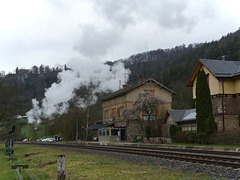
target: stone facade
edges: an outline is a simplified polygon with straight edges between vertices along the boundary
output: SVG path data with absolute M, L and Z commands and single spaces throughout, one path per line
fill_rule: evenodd
M 121 140 L 119 136 L 99 136 L 99 142 L 120 142 Z
M 238 115 L 224 115 L 224 124 L 223 121 L 223 115 L 214 115 L 215 121 L 217 125 L 217 131 L 220 132 L 224 131 L 227 132 L 240 132 L 240 130 L 238 122 L 239 121 L 238 119 Z M 223 123 L 224 125 L 224 130 L 223 127 Z
M 162 136 L 165 137 L 170 137 L 169 130 L 171 124 L 169 123 L 163 123 L 162 128 Z
M 219 132 L 226 131 L 224 132 L 240 131 L 240 128 L 238 122 L 238 116 L 240 112 L 240 96 L 238 95 L 228 95 L 222 96 L 218 95 L 220 96 L 213 96 L 212 99 L 213 114 L 217 125 L 217 131 Z
M 167 121 L 166 119 L 166 123 L 163 123 L 162 128 L 162 136 L 165 137 L 170 137 L 169 130 L 169 129 L 171 125 L 172 124 L 176 125 L 175 121 L 174 120 L 171 116 L 168 116 Z
M 224 114 L 229 115 L 238 115 L 240 112 L 240 96 L 238 95 L 227 95 L 221 96 L 223 95 L 218 95 L 216 96 L 212 96 L 212 103 L 213 111 L 213 115 L 222 114 L 223 112 L 223 108 L 221 107 L 224 107 Z
M 137 137 L 135 136 L 143 136 L 144 132 L 141 128 L 139 122 L 140 121 L 135 120 L 137 121 L 130 121 L 132 122 L 128 124 L 127 129 L 127 140 L 130 141 L 131 141 Z

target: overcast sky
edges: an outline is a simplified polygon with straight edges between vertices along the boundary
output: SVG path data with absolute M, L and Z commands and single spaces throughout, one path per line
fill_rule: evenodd
M 53 66 L 56 64 L 67 64 L 70 59 L 77 57 L 80 59 L 95 61 L 117 60 L 137 53 L 160 48 L 164 49 L 174 47 L 178 45 L 202 42 L 208 42 L 219 39 L 228 33 L 236 31 L 240 26 L 240 0 L 145 0 L 67 0 L 0 0 L 0 71 L 5 69 L 6 73 L 13 71 L 16 67 L 23 68 L 30 68 L 34 65 L 40 66 L 41 64 Z

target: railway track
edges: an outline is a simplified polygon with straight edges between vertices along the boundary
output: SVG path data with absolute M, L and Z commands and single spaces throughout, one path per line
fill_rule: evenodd
M 104 151 L 118 153 L 123 153 L 133 155 L 143 156 L 147 157 L 162 158 L 166 159 L 183 161 L 195 163 L 205 164 L 228 167 L 236 169 L 240 168 L 240 152 L 226 152 L 220 151 L 198 150 L 189 149 L 171 148 L 159 148 L 141 147 L 117 146 L 97 145 L 77 144 L 73 144 L 51 143 L 37 143 L 31 142 L 33 143 L 24 143 L 24 144 L 45 146 L 56 147 L 75 148 L 91 150 L 98 151 Z

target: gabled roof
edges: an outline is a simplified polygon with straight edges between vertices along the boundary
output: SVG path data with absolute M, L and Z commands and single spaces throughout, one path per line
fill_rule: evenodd
M 84 129 L 92 130 L 96 130 L 105 128 L 113 124 L 114 123 L 106 123 L 104 124 L 96 124 L 91 126 L 87 128 Z
M 192 86 L 193 84 L 193 82 L 197 75 L 198 70 L 200 69 L 202 65 L 206 67 L 216 78 L 232 78 L 240 75 L 240 61 L 236 61 L 220 60 L 203 59 L 199 59 L 199 60 L 187 84 L 187 86 Z
M 216 77 L 233 77 L 239 75 L 240 75 L 240 61 L 236 61 L 218 60 L 200 59 L 200 60 L 204 66 L 208 68 L 213 74 Z
M 109 99 L 114 98 L 118 96 L 126 94 L 130 91 L 148 82 L 152 82 L 155 83 L 161 87 L 167 90 L 173 94 L 174 94 L 176 93 L 172 90 L 161 84 L 155 80 L 150 78 L 145 80 L 132 85 L 130 85 L 122 89 L 116 91 L 100 99 L 100 100 L 104 101 Z
M 196 109 L 181 110 L 177 110 L 172 109 L 168 110 L 168 114 L 173 118 L 176 123 L 181 123 L 185 122 L 194 121 L 196 120 Z

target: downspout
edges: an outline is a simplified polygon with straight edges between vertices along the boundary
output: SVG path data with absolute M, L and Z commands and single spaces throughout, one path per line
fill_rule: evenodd
M 124 100 L 125 110 L 128 108 L 125 106 L 127 106 L 126 101 L 126 93 L 124 96 Z
M 124 120 L 126 119 L 123 120 L 127 123 L 126 124 L 125 136 L 125 140 L 127 140 L 127 130 L 128 124 L 128 120 Z M 126 99 L 126 95 L 125 93 L 124 98 L 125 110 L 125 112 L 127 108 L 126 105 L 127 107 Z M 121 133 L 120 135 L 120 142 L 121 140 Z M 121 132 L 119 128 L 120 134 Z
M 126 93 L 124 96 L 124 109 L 125 113 L 127 109 L 126 105 L 127 107 L 126 98 Z M 122 120 L 126 121 L 126 129 L 128 125 L 128 120 L 125 119 L 125 118 Z
M 222 80 L 222 114 L 223 128 L 223 133 L 225 130 L 225 126 L 224 117 L 225 119 L 224 114 L 224 80 Z

